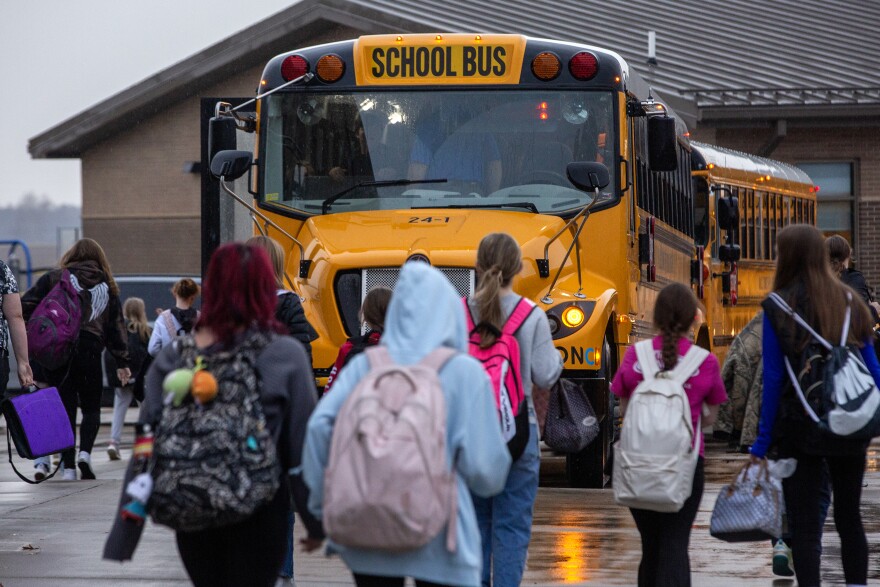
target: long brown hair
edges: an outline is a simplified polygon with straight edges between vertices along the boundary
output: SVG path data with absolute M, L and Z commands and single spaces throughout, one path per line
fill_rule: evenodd
M 803 287 L 804 299 L 808 301 L 808 306 L 802 310 L 807 314 L 803 316 L 826 340 L 838 341 L 842 331 L 848 292 L 852 300 L 852 314 L 848 343 L 862 345 L 871 335 L 871 320 L 869 311 L 859 294 L 844 284 L 832 270 L 822 233 L 812 225 L 796 224 L 784 228 L 777 234 L 777 258 L 773 289 L 778 292 L 786 291 L 790 297 L 785 299 L 792 307 L 798 301 L 791 298 L 790 288 L 797 286 Z
M 661 290 L 655 302 L 653 320 L 655 327 L 660 331 L 662 338 L 662 358 L 665 371 L 673 369 L 678 361 L 678 344 L 680 339 L 686 335 L 695 320 L 698 307 L 698 302 L 690 287 L 680 283 L 672 283 Z
M 68 268 L 74 264 L 87 261 L 92 261 L 98 264 L 106 279 L 111 293 L 114 295 L 119 295 L 119 288 L 113 277 L 110 267 L 103 249 L 97 241 L 89 238 L 84 238 L 77 241 L 62 257 L 59 264 L 63 268 Z
M 474 296 L 480 321 L 476 328 L 481 337 L 480 348 L 486 348 L 492 345 L 497 338 L 497 332 L 503 328 L 504 317 L 500 301 L 499 290 L 510 285 L 511 281 L 522 270 L 522 254 L 518 243 L 507 233 L 491 233 L 482 239 L 477 250 L 476 267 L 479 281 Z
M 129 331 L 137 333 L 142 342 L 148 343 L 151 335 L 151 330 L 146 318 L 145 304 L 142 298 L 135 297 L 131 297 L 126 299 L 123 305 L 123 316 L 129 322 L 127 326 Z
M 258 235 L 247 240 L 246 244 L 259 247 L 266 251 L 272 266 L 277 286 L 280 290 L 284 288 L 284 268 L 285 254 L 283 249 L 277 241 L 267 236 Z

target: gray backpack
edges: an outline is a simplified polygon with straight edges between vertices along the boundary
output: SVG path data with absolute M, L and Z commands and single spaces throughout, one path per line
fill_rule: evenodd
M 280 484 L 280 471 L 274 441 L 267 427 L 259 396 L 259 377 L 255 367 L 257 354 L 271 341 L 267 334 L 255 332 L 236 348 L 201 357 L 218 384 L 218 393 L 214 400 L 204 405 L 196 404 L 190 396 L 178 407 L 167 401 L 155 434 L 152 470 L 153 487 L 148 506 L 153 521 L 179 531 L 195 531 L 224 526 L 244 520 L 275 496 Z M 187 335 L 175 341 L 182 360 L 181 367 L 192 368 L 200 354 L 192 337 Z

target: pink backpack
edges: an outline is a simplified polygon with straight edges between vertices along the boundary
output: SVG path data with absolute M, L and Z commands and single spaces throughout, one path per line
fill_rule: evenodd
M 442 366 L 457 353 L 451 348 L 439 347 L 415 365 L 399 365 L 394 362 L 385 346 L 379 345 L 365 350 L 371 368 L 355 387 L 340 409 L 335 422 L 324 485 L 323 522 L 327 534 L 334 542 L 350 547 L 398 552 L 416 549 L 428 543 L 447 527 L 446 547 L 451 552 L 455 551 L 457 505 L 456 476 L 447 461 L 446 404 L 438 373 Z
M 513 459 L 518 459 L 524 451 L 529 438 L 529 428 L 528 413 L 521 373 L 519 345 L 515 335 L 535 307 L 534 303 L 524 298 L 519 301 L 503 327 L 500 334 L 492 345 L 486 348 L 480 348 L 481 337 L 478 333 L 466 298 L 463 298 L 469 336 L 469 354 L 481 361 L 491 381 L 498 410 L 503 436 Z

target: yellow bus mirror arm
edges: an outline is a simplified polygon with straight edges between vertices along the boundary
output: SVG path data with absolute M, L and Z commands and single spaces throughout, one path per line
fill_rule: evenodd
M 300 252 L 299 275 L 300 278 L 307 278 L 311 262 L 305 259 L 305 253 L 302 243 L 254 207 L 232 191 L 228 186 L 226 181 L 225 176 L 220 176 L 220 185 L 226 193 L 230 195 L 235 200 L 249 210 L 255 223 L 258 216 L 267 226 L 270 226 L 288 238 L 299 247 Z M 259 232 L 265 234 L 263 230 Z
M 573 249 L 579 242 L 579 236 L 590 214 L 591 209 L 599 199 L 599 189 L 597 186 L 594 191 L 594 199 L 590 202 L 563 227 L 558 233 L 549 239 L 544 248 L 544 258 L 537 261 L 539 269 L 539 275 L 542 277 L 549 277 L 549 246 L 567 230 L 580 218 L 581 222 L 576 231 L 573 240 L 561 262 L 552 283 L 544 297 L 540 299 L 544 304 L 549 304 L 554 301 L 550 295 L 557 283 L 566 262 L 570 256 Z M 578 283 L 581 284 L 581 268 L 580 263 L 577 263 Z M 577 297 L 583 297 L 579 289 Z M 542 264 L 546 270 L 546 276 L 542 268 Z

